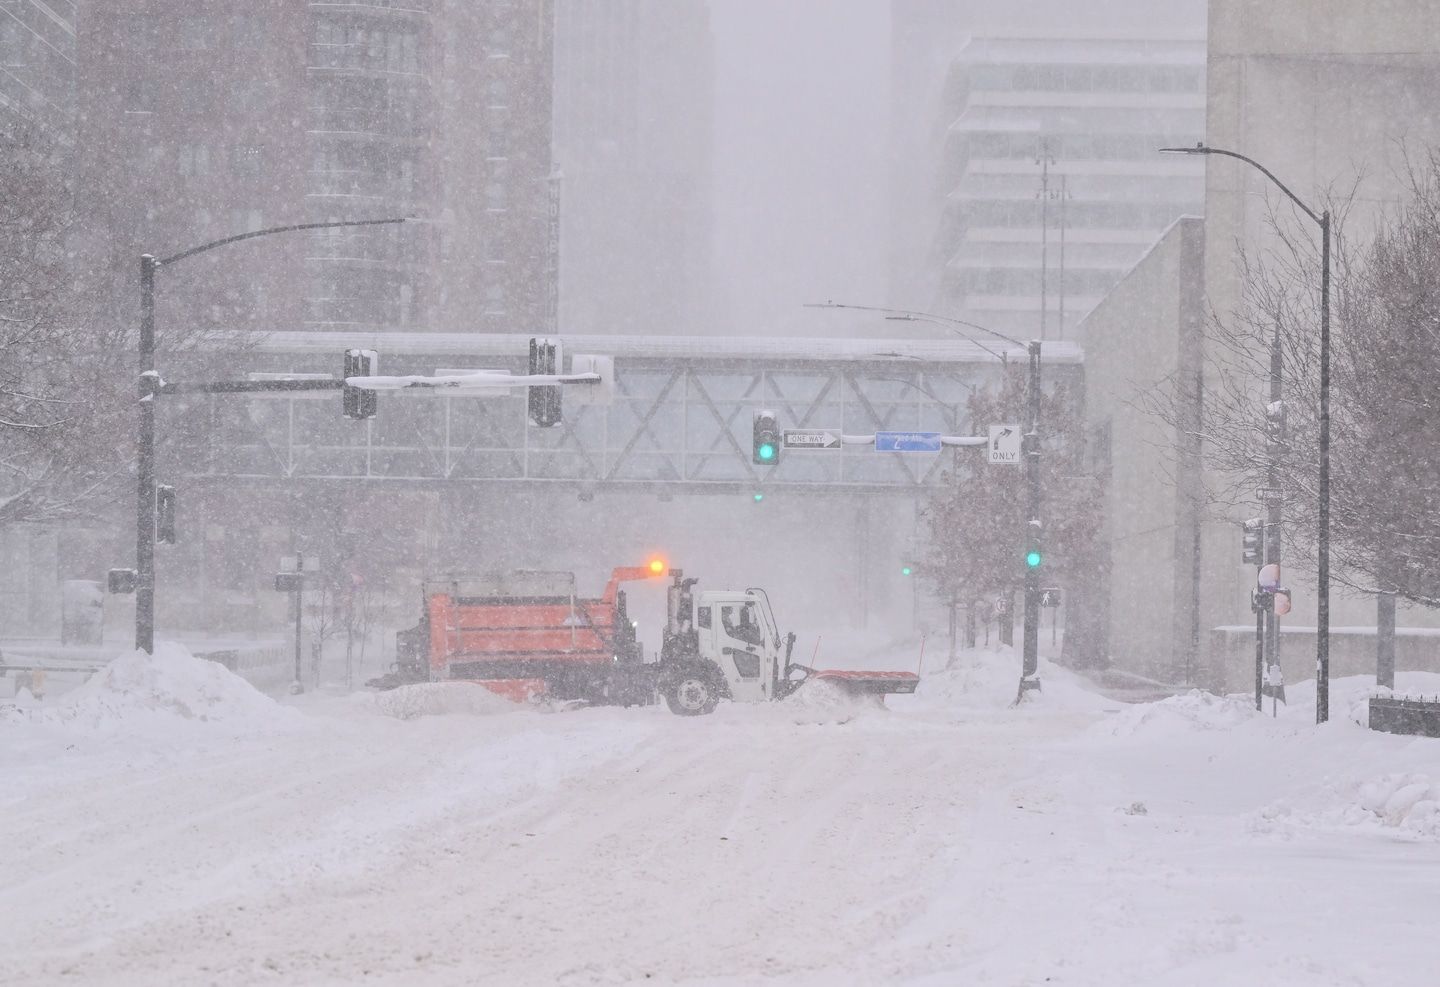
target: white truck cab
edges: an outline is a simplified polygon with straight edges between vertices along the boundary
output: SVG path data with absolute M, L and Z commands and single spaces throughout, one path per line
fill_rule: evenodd
M 699 655 L 719 668 L 733 700 L 741 702 L 756 702 L 770 699 L 783 672 L 781 655 L 782 641 L 764 590 L 749 589 L 744 592 L 710 591 L 701 593 L 696 604 L 696 625 Z

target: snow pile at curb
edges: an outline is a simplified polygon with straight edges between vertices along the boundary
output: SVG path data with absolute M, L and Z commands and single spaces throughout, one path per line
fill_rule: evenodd
M 266 728 L 294 723 L 298 714 L 282 706 L 218 663 L 197 658 L 183 647 L 169 642 L 158 644 L 153 655 L 137 650 L 118 656 L 54 706 L 9 709 L 2 714 L 6 719 L 55 724 L 73 724 L 92 728 L 172 721 L 215 723 L 252 728 Z
M 1006 651 L 996 652 L 975 650 L 961 652 L 952 667 L 924 672 L 916 696 L 922 705 L 961 709 L 994 709 L 1012 706 L 1017 698 L 1021 667 L 1019 655 Z M 1040 691 L 1027 693 L 1024 704 L 1042 706 L 1050 710 L 1095 711 L 1114 708 L 1115 703 L 1093 691 L 1081 678 L 1069 670 L 1042 659 L 1038 671 L 1042 687 Z
M 1251 699 L 1234 696 L 1221 696 L 1199 690 L 1191 691 L 1155 702 L 1129 706 L 1099 727 L 1105 735 L 1117 737 L 1129 737 L 1141 732 L 1154 732 L 1170 734 L 1210 730 L 1227 730 L 1259 718 Z
M 384 715 L 407 721 L 425 716 L 448 715 L 492 715 L 517 711 L 524 707 L 477 684 L 465 682 L 441 682 L 408 685 L 377 694 L 373 698 L 373 707 Z
M 1440 783 L 1433 782 L 1427 775 L 1416 773 L 1389 774 L 1360 786 L 1358 803 L 1361 810 L 1384 825 L 1432 838 L 1440 838 Z

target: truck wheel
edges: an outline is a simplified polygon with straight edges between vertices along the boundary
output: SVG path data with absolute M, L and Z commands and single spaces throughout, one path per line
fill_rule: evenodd
M 719 694 L 711 679 L 701 672 L 688 672 L 676 677 L 664 694 L 671 712 L 679 715 L 694 716 L 712 713 L 718 704 Z

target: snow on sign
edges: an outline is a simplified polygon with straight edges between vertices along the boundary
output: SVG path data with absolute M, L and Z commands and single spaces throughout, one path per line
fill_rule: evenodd
M 784 449 L 818 449 L 829 450 L 841 448 L 842 440 L 838 430 L 814 429 L 784 429 L 782 435 Z
M 875 451 L 922 452 L 939 452 L 942 446 L 942 435 L 938 432 L 905 432 L 883 431 L 875 433 L 874 445 Z
M 1021 459 L 1022 441 L 1022 434 L 1020 425 L 989 425 L 988 462 L 992 464 L 1019 464 Z

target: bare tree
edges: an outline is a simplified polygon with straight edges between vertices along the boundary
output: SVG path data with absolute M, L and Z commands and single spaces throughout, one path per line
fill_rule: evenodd
M 1333 336 L 1331 398 L 1331 527 L 1332 579 L 1362 591 L 1388 590 L 1420 604 L 1440 606 L 1440 401 L 1434 394 L 1440 376 L 1440 155 L 1433 153 L 1408 171 L 1407 201 L 1375 224 L 1373 236 L 1360 245 L 1346 235 L 1355 193 L 1328 196 L 1334 223 L 1332 270 Z M 1200 436 L 1213 480 L 1210 493 L 1212 513 L 1229 521 L 1256 510 L 1255 490 L 1264 485 L 1271 454 L 1277 452 L 1284 500 L 1286 558 L 1303 565 L 1315 562 L 1318 495 L 1320 244 L 1312 229 L 1284 211 L 1269 215 L 1274 247 L 1261 255 L 1240 252 L 1241 300 L 1235 312 L 1213 314 L 1207 325 Z M 1193 409 L 1185 396 L 1160 390 L 1140 400 L 1171 425 L 1193 430 Z M 1283 399 L 1284 435 L 1267 430 L 1268 380 L 1278 371 Z
M 944 599 L 973 608 L 995 597 L 1010 599 L 1022 582 L 1022 559 L 1027 541 L 1023 469 L 987 465 L 978 456 L 959 454 L 945 490 L 932 498 L 923 511 L 930 531 L 924 569 Z M 1055 586 L 1068 586 L 1067 626 L 1083 628 L 1086 606 L 1087 588 L 1098 585 L 1102 563 L 1096 538 L 1100 510 L 1098 485 L 1087 468 L 1080 397 L 1076 389 L 1063 383 L 1044 395 L 1041 410 L 1043 444 L 1042 477 L 1044 512 L 1045 578 Z M 973 393 L 968 408 L 971 422 L 1020 421 L 1027 391 L 1024 372 L 1014 367 L 997 389 Z M 1104 656 L 1083 653 L 1100 645 L 1082 633 L 1076 639 L 1067 634 L 1067 655 L 1079 662 L 1097 661 Z
M 83 328 L 82 303 L 70 289 L 68 248 L 76 234 L 76 214 L 62 150 L 41 130 L 18 123 L 0 133 L 0 524 L 82 517 L 115 491 L 112 481 L 129 463 L 128 449 L 113 434 L 124 405 L 112 359 L 116 341 L 106 333 Z

